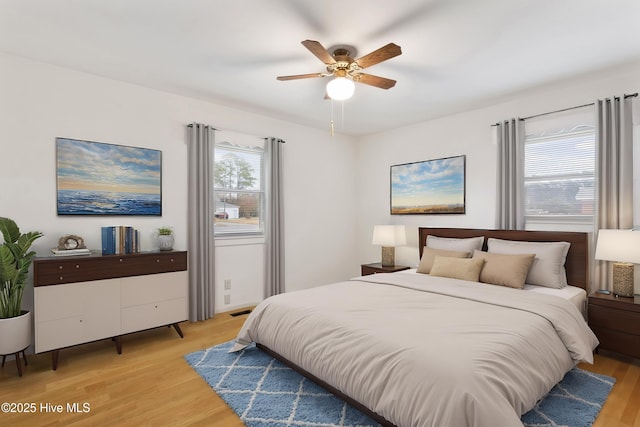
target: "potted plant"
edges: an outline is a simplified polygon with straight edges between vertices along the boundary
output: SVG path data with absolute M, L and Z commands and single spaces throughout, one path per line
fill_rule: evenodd
M 0 227 L 4 240 L 0 247 L 0 355 L 15 354 L 19 375 L 21 371 L 19 353 L 24 351 L 31 343 L 31 313 L 21 309 L 23 293 L 25 287 L 30 266 L 36 253 L 29 250 L 34 241 L 44 234 L 37 232 L 30 232 L 22 234 L 14 221 L 8 218 L 0 217 Z
M 158 233 L 158 239 L 159 249 L 162 251 L 168 251 L 173 249 L 174 239 L 173 232 L 172 228 L 168 227 L 161 227 L 157 229 Z

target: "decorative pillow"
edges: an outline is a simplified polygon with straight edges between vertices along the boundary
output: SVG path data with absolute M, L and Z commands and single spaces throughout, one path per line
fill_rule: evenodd
M 475 250 L 472 259 L 481 259 L 485 261 L 484 265 L 480 273 L 479 280 L 481 282 L 514 288 L 523 289 L 528 272 L 535 256 L 534 254 L 505 254 L 491 253 Z
M 570 245 L 568 242 L 531 242 L 504 240 L 489 238 L 487 242 L 488 246 L 488 252 L 507 254 L 535 254 L 535 258 L 527 276 L 526 283 L 528 284 L 560 289 L 567 285 L 565 265 L 566 258 Z
M 470 258 L 460 258 L 439 256 L 435 256 L 430 275 L 435 276 L 451 278 L 477 282 L 484 263 L 484 260 L 478 258 L 474 259 Z
M 434 260 L 435 256 L 441 256 L 459 258 L 470 258 L 471 252 L 458 251 L 454 251 L 439 249 L 435 249 L 429 248 L 425 246 L 423 249 L 423 253 L 420 262 L 418 266 L 417 271 L 419 273 L 429 274 L 431 270 Z
M 474 250 L 481 250 L 484 240 L 484 236 L 469 238 L 447 238 L 428 235 L 426 241 L 426 246 L 430 248 L 454 251 L 463 251 L 472 254 Z

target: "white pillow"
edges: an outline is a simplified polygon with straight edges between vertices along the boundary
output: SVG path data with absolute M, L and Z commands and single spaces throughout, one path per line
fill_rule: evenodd
M 492 238 L 487 240 L 488 252 L 507 254 L 535 254 L 535 258 L 527 276 L 526 284 L 536 285 L 559 289 L 567 286 L 567 282 L 565 266 L 566 257 L 570 246 L 569 242 L 534 242 L 503 240 Z
M 438 249 L 452 251 L 458 251 L 467 252 L 471 254 L 476 250 L 481 250 L 484 240 L 484 236 L 468 238 L 447 238 L 428 235 L 426 241 L 426 246 L 433 249 Z

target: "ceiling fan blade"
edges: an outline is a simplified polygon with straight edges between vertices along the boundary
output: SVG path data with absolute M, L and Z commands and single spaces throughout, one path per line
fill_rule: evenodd
M 374 65 L 399 55 L 402 54 L 401 47 L 393 43 L 390 43 L 360 58 L 355 61 L 361 68 L 366 68 Z
M 385 78 L 373 75 L 361 73 L 357 75 L 354 79 L 360 83 L 362 83 L 384 89 L 389 89 L 395 86 L 396 82 L 395 80 Z
M 306 40 L 301 42 L 306 48 L 324 63 L 328 65 L 336 63 L 335 58 L 317 41 L 310 40 Z
M 279 76 L 278 75 L 277 80 L 283 81 L 299 79 L 312 78 L 323 77 L 326 75 L 323 73 L 311 73 L 309 74 L 292 75 L 286 76 Z

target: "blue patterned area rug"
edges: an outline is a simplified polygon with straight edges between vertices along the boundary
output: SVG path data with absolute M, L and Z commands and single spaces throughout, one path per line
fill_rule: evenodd
M 241 352 L 227 353 L 234 342 L 228 342 L 220 345 L 186 355 L 185 359 L 213 389 L 234 411 L 247 427 L 305 426 L 310 427 L 356 426 L 360 427 L 379 426 L 376 422 L 301 375 L 252 345 Z M 575 368 L 564 377 L 537 406 L 522 417 L 523 425 L 530 427 L 590 427 L 615 383 L 614 378 Z

